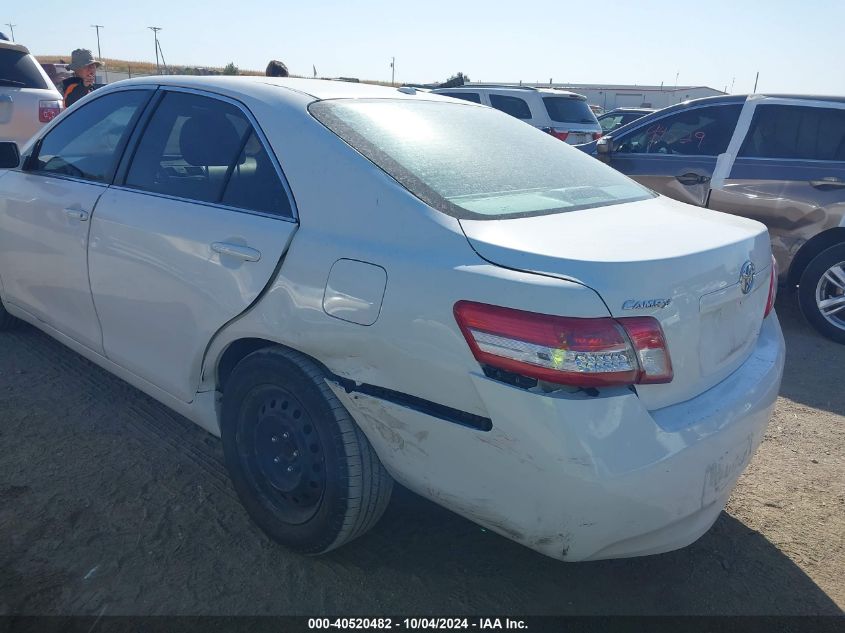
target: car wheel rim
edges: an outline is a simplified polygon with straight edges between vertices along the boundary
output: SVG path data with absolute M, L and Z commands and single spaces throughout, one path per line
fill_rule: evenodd
M 825 319 L 839 329 L 845 330 L 845 262 L 840 262 L 827 270 L 819 280 L 816 290 L 816 301 L 819 312 Z
M 323 446 L 313 420 L 308 411 L 294 395 L 281 388 L 273 387 L 250 399 L 250 406 L 241 418 L 241 427 L 239 434 L 239 453 L 244 469 L 255 488 L 260 492 L 264 502 L 287 523 L 297 524 L 307 522 L 318 511 L 325 489 L 326 480 Z

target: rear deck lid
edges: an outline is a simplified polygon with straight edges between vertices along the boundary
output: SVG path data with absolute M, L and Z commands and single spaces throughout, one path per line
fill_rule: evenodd
M 514 269 L 570 279 L 593 288 L 603 298 L 612 316 L 653 316 L 659 320 L 664 331 L 675 374 L 672 383 L 636 387 L 647 407 L 655 409 L 692 398 L 725 378 L 747 358 L 759 334 L 768 295 L 770 266 L 770 246 L 766 228 L 757 222 L 686 205 L 662 197 L 629 203 L 532 217 L 496 220 L 459 220 L 473 250 L 491 263 Z M 754 269 L 753 283 L 746 294 L 740 281 L 741 271 L 749 272 L 749 261 Z M 566 316 L 566 306 L 561 304 L 559 314 Z

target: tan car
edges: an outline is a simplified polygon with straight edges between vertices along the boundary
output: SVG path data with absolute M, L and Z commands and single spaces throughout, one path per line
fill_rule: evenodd
M 806 318 L 820 333 L 845 345 L 845 98 L 786 95 L 717 96 L 689 101 L 650 114 L 613 132 L 597 142 L 580 147 L 659 193 L 686 202 L 759 220 L 768 226 L 783 284 L 798 288 L 799 303 Z

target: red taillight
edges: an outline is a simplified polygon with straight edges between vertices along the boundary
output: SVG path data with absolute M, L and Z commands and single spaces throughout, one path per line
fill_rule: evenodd
M 460 300 L 454 307 L 455 318 L 474 356 L 480 363 L 547 382 L 580 386 L 606 386 L 670 382 L 674 376 L 662 329 L 654 317 L 608 318 L 577 318 L 548 315 Z
M 604 132 L 593 132 L 592 135 L 593 140 L 597 140 L 602 137 L 603 133 Z
M 568 138 L 569 132 L 556 129 L 557 128 L 543 128 L 543 131 L 545 131 L 549 134 L 558 139 L 564 141 Z
M 39 121 L 42 123 L 46 123 L 50 121 L 54 118 L 61 112 L 62 106 L 61 102 L 57 100 L 41 100 L 39 103 Z
M 770 282 L 767 301 L 764 313 L 764 318 L 766 318 L 773 310 L 777 294 L 778 274 L 777 264 L 773 255 L 770 274 Z

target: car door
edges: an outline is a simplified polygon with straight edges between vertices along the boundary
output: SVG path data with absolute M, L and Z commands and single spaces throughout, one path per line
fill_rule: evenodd
M 736 157 L 723 183 L 714 183 L 709 207 L 755 219 L 764 223 L 769 229 L 775 256 L 782 271 L 786 271 L 795 253 L 809 239 L 820 232 L 839 226 L 845 213 L 845 103 L 794 99 L 765 98 L 755 102 L 746 134 L 737 142 Z
M 175 89 L 162 90 L 119 171 L 114 186 L 103 195 L 92 222 L 89 257 L 92 294 L 102 327 L 104 348 L 107 358 L 183 401 L 190 402 L 196 391 L 203 354 L 216 331 L 251 305 L 272 278 L 296 228 L 294 204 L 279 167 L 255 120 L 242 104 L 217 96 Z
M 698 106 L 659 117 L 650 118 L 641 125 L 612 139 L 613 145 L 610 161 L 611 166 L 657 192 L 680 201 L 702 206 L 706 204 L 712 177 L 718 156 L 725 152 L 735 129 L 743 105 L 736 103 Z
M 153 90 L 133 89 L 106 94 L 86 104 L 59 121 L 35 145 L 32 153 L 24 162 L 23 168 L 10 171 L 0 181 L 0 278 L 3 284 L 4 300 L 23 309 L 67 336 L 98 352 L 102 352 L 101 334 L 89 286 L 87 253 L 91 217 L 100 198 L 107 188 L 133 126 Z

